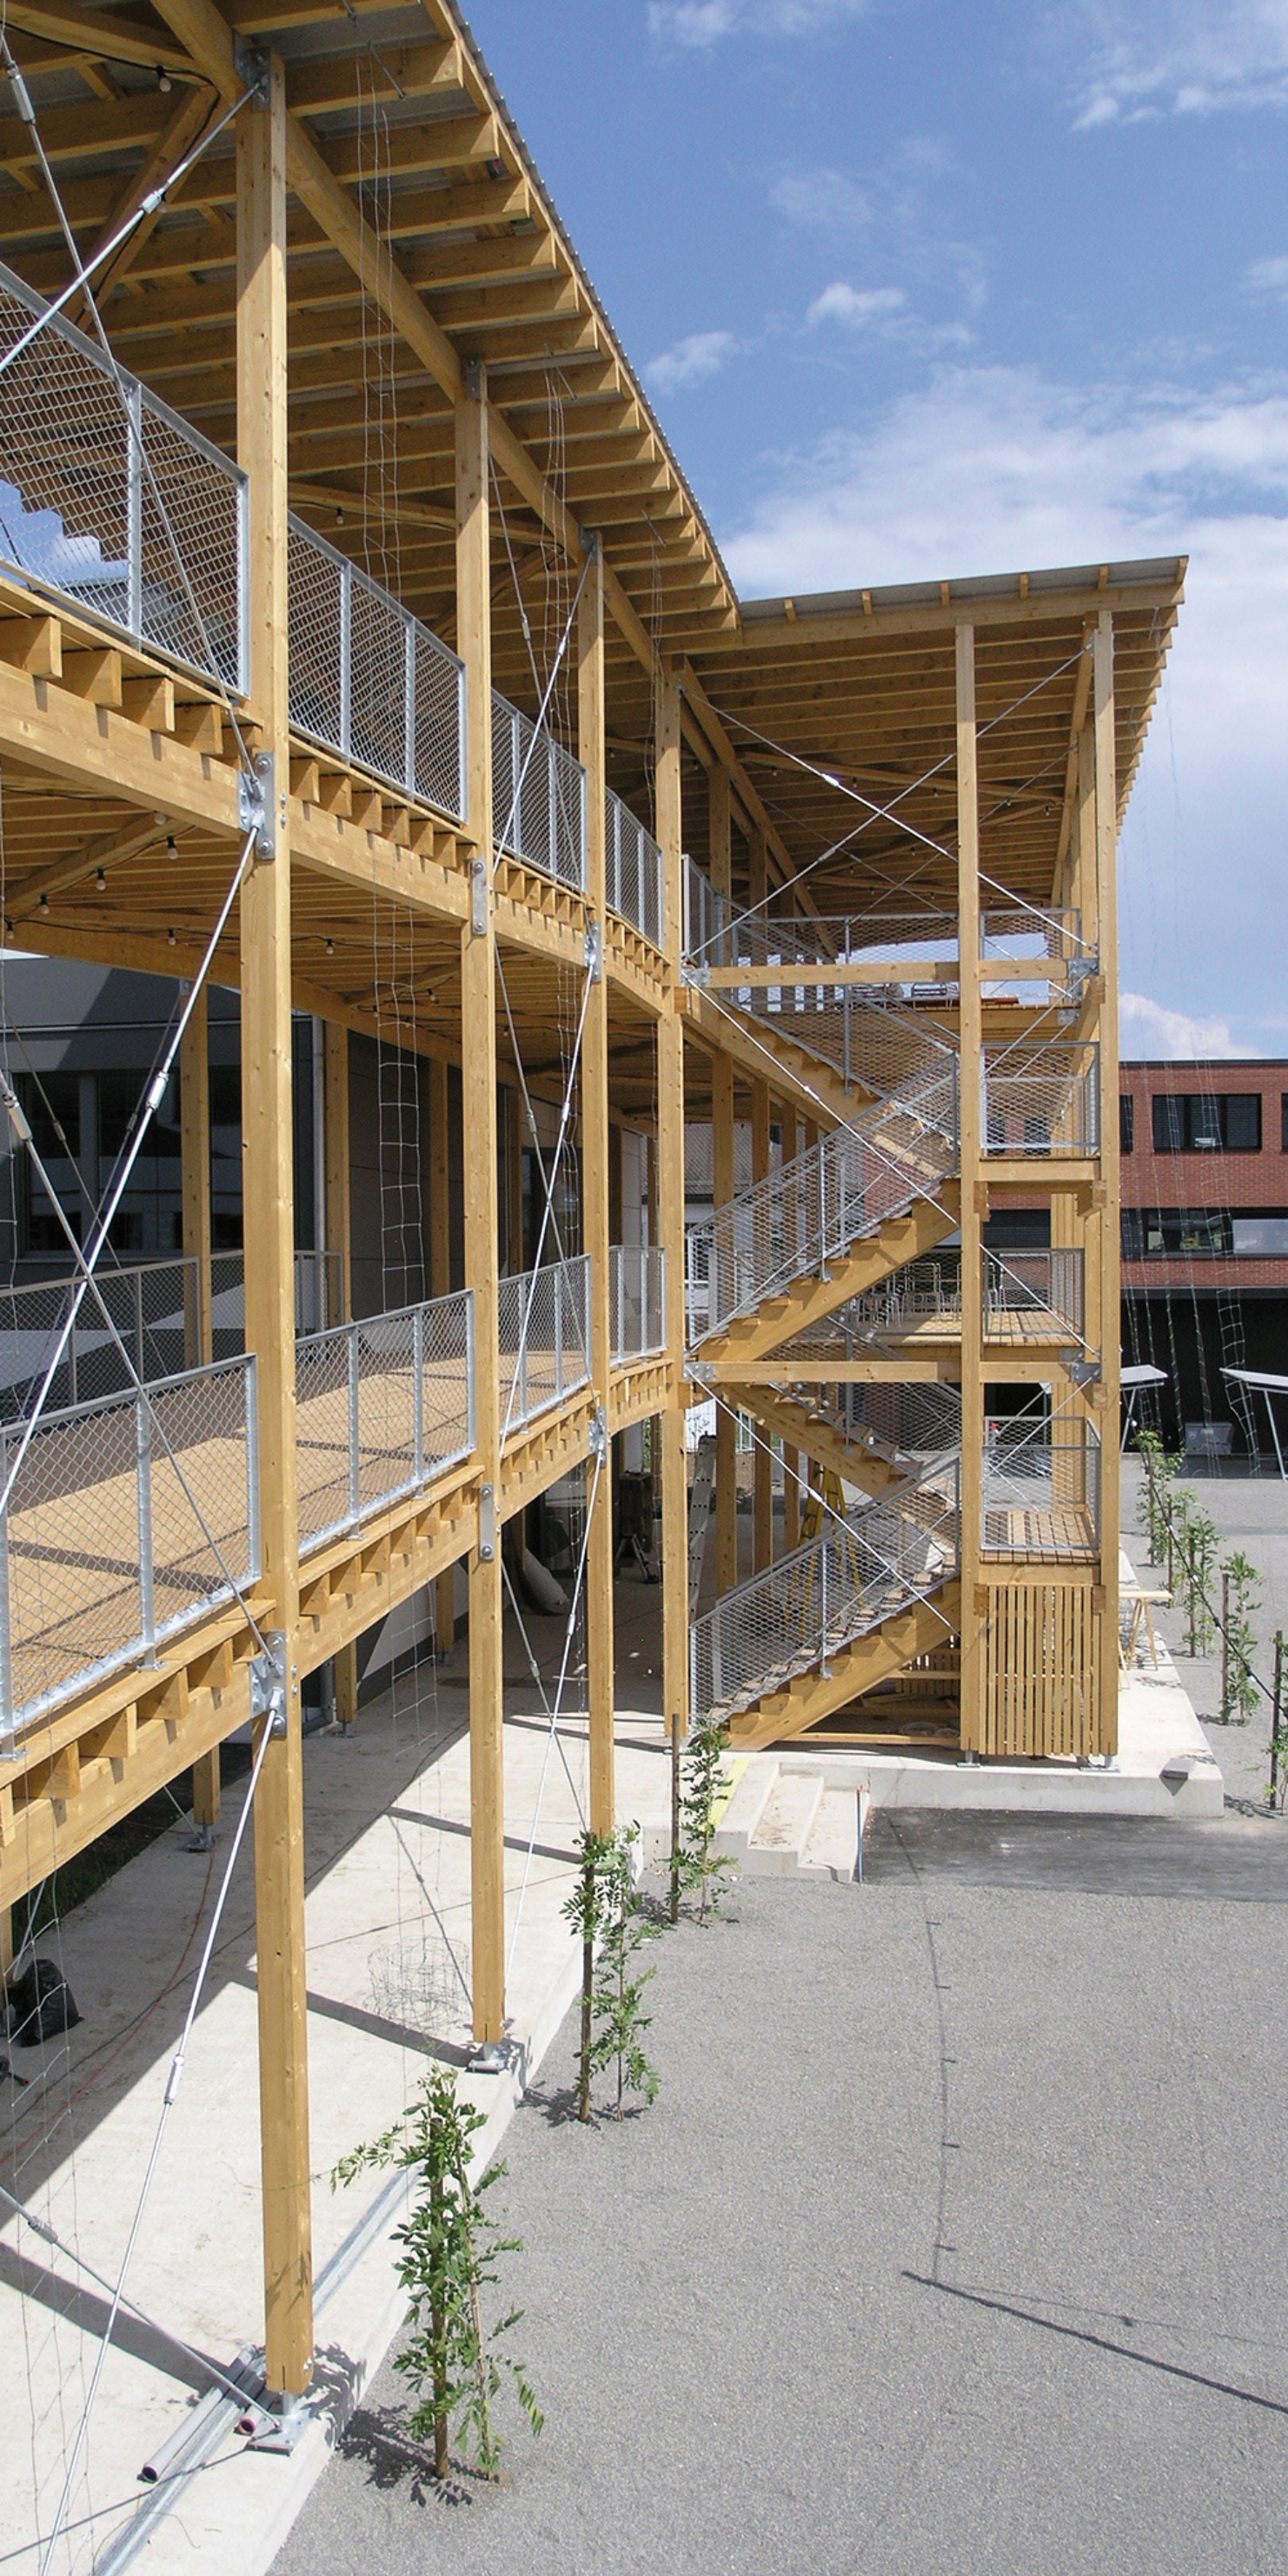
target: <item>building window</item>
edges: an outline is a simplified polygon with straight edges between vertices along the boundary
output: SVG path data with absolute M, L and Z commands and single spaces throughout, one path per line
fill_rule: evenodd
M 82 1239 L 83 1197 L 77 1165 L 81 1150 L 81 1079 L 76 1073 L 48 1072 L 37 1079 L 29 1074 L 19 1075 L 18 1093 L 58 1206 L 62 1208 L 78 1244 Z M 66 1232 L 27 1155 L 21 1157 L 19 1188 L 22 1250 L 28 1253 L 70 1257 Z
M 1288 1093 L 1283 1093 L 1281 1097 L 1281 1148 L 1284 1152 L 1288 1152 Z
M 1257 1093 L 1153 1095 L 1153 1143 L 1155 1152 L 1259 1151 L 1261 1147 L 1261 1095 Z
M 1120 1152 L 1129 1155 L 1134 1149 L 1134 1101 L 1131 1095 L 1120 1095 Z
M 1185 1210 L 1124 1209 L 1122 1213 L 1122 1250 L 1124 1259 L 1177 1258 L 1207 1258 L 1229 1255 L 1232 1249 L 1232 1220 L 1228 1213 L 1213 1209 Z
M 1288 1214 L 1237 1214 L 1232 1217 L 1233 1240 L 1232 1249 L 1236 1256 L 1288 1259 Z

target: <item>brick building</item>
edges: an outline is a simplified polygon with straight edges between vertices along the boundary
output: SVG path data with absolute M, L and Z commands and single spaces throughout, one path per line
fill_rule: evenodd
M 1125 1061 L 1121 1068 L 1123 1363 L 1151 1362 L 1168 1373 L 1156 1417 L 1169 1442 L 1180 1440 L 1185 1422 L 1233 1422 L 1235 1452 L 1248 1448 L 1248 1424 L 1221 1373 L 1224 1366 L 1288 1372 L 1288 1057 L 1210 1061 Z

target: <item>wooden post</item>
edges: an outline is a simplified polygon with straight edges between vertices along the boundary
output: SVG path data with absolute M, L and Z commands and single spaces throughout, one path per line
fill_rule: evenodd
M 961 1741 L 964 1752 L 978 1752 L 984 1743 L 983 1675 L 988 1603 L 981 1585 L 982 1495 L 984 1427 L 982 1231 L 986 1209 L 981 1116 L 982 1044 L 980 941 L 978 774 L 973 628 L 964 622 L 956 628 L 956 712 L 959 946 L 959 1089 L 961 1224 L 961 1373 L 962 1429 L 960 1522 L 961 1628 Z
M 466 1281 L 474 1297 L 476 1443 L 481 1490 L 479 1543 L 469 1559 L 469 1645 L 471 1788 L 472 1963 L 474 2030 L 479 2043 L 498 2043 L 504 2036 L 505 1990 L 504 1775 L 498 1291 L 499 1259 L 495 937 L 492 889 L 490 571 L 488 410 L 484 370 L 471 366 L 456 406 L 457 646 L 466 667 L 468 750 L 468 826 L 475 849 L 472 919 L 462 934 L 462 1094 Z
M 672 985 L 658 1027 L 658 1237 L 667 1250 L 666 1333 L 669 1364 L 669 1402 L 658 1418 L 662 1493 L 663 1645 L 664 1716 L 669 1733 L 678 1741 L 688 1726 L 688 1490 L 684 1364 L 685 1340 L 684 1252 L 684 1036 L 679 1010 L 682 925 L 682 810 L 680 698 L 677 678 L 664 667 L 657 692 L 655 787 L 657 838 L 663 854 L 668 953 Z
M 737 1416 L 725 1403 L 716 1402 L 716 1591 L 722 1595 L 739 1580 L 737 1458 Z M 721 1049 L 711 1057 L 713 1171 L 713 1204 L 717 1209 L 729 1203 L 735 1192 L 734 1073 L 732 1059 Z M 731 895 L 732 845 L 730 780 L 727 771 L 716 761 L 707 775 L 709 863 L 713 890 L 727 900 Z M 709 953 L 712 963 L 724 963 L 727 956 L 722 942 Z
M 210 1104 L 207 987 L 201 987 L 180 1048 L 181 1183 L 184 1272 L 185 1363 L 189 1369 L 210 1364 L 213 1354 L 210 1146 Z M 213 1829 L 220 1815 L 221 1777 L 219 1746 L 197 1757 L 193 1767 L 193 1820 L 198 1829 Z
M 288 814 L 286 136 L 285 78 L 281 60 L 269 55 L 265 101 L 245 108 L 236 125 L 238 454 L 249 478 L 250 709 L 262 750 L 276 765 L 264 788 L 269 855 L 256 859 L 240 896 L 242 1108 L 244 1156 L 246 1342 L 257 1357 L 263 1592 L 271 1604 L 261 1623 L 285 1637 L 285 1731 L 269 1740 L 259 1777 L 254 1824 L 267 2385 L 285 2399 L 302 2394 L 311 2376 L 313 2343 L 301 1710 L 296 1661 L 298 1570 L 291 1059 L 291 895 Z
M 586 1470 L 595 1499 L 588 1536 L 586 1596 L 591 1831 L 606 1836 L 615 1828 L 613 1516 L 611 1448 L 607 1436 L 612 1362 L 612 1317 L 610 1287 L 610 1143 L 608 1113 L 609 1038 L 607 978 L 601 954 L 588 1000 L 582 1046 L 581 1085 L 584 1248 L 591 1258 L 591 1375 L 603 1425 L 603 1456 Z M 589 909 L 592 923 L 606 923 L 606 829 L 604 564 L 599 538 L 588 540 L 591 551 L 578 613 L 578 682 L 579 754 L 586 771 Z
M 753 1525 L 752 1564 L 756 1573 L 767 1569 L 772 1560 L 773 1460 L 764 1430 L 756 1425 L 753 1458 Z M 767 1179 L 770 1169 L 770 1095 L 768 1082 L 756 1078 L 751 1084 L 752 1138 L 752 1183 Z M 754 825 L 749 836 L 749 904 L 752 909 L 763 905 L 767 892 L 767 854 L 764 830 Z
M 716 1590 L 721 1595 L 738 1581 L 737 1452 L 737 1416 L 725 1403 L 716 1403 Z M 713 1152 L 713 1203 L 717 1209 L 728 1204 L 735 1194 L 734 1132 L 734 1080 L 732 1060 L 722 1050 L 711 1057 Z
M 430 1294 L 436 1298 L 450 1293 L 452 1285 L 451 1252 L 449 1100 L 447 1064 L 431 1059 L 428 1066 L 429 1087 L 428 1154 L 430 1191 L 429 1244 Z M 436 1579 L 434 1621 L 436 1654 L 441 1658 L 452 1652 L 455 1641 L 456 1571 L 452 1566 Z
M 324 1239 L 326 1248 L 339 1256 L 341 1310 L 345 1319 L 352 1318 L 352 1240 L 350 1156 L 349 1031 L 330 1020 L 324 1024 L 324 1106 L 325 1184 Z
M 343 1318 L 352 1318 L 352 1223 L 350 1134 L 349 1031 L 338 1022 L 324 1022 L 323 1046 L 325 1207 L 322 1232 L 325 1248 L 338 1256 L 340 1304 Z M 333 1659 L 334 1722 L 346 1730 L 352 1728 L 358 1716 L 357 1640 L 352 1640 L 338 1649 Z
M 213 1355 L 209 1052 L 208 1047 L 208 992 L 204 984 L 196 1000 L 180 1049 L 181 1174 L 183 1251 L 186 1261 L 195 1263 L 195 1268 L 184 1271 L 185 1365 L 190 1368 L 209 1364 Z
M 783 1450 L 784 1496 L 783 1551 L 790 1554 L 800 1542 L 800 1453 L 796 1448 L 785 1445 Z M 799 1150 L 797 1117 L 793 1110 L 784 1106 L 782 1113 L 782 1161 L 784 1168 L 794 1161 Z
M 1100 1544 L 1099 1715 L 1100 1751 L 1114 1757 L 1118 1746 L 1120 1479 L 1118 1428 L 1120 1416 L 1120 1188 L 1117 890 L 1117 800 L 1113 630 L 1112 611 L 1100 612 L 1095 636 L 1093 680 L 1096 844 L 1100 966 L 1103 994 L 1099 1017 L 1100 1151 L 1100 1206 L 1095 1210 L 1088 1256 L 1098 1250 L 1101 1331 L 1100 1428 Z

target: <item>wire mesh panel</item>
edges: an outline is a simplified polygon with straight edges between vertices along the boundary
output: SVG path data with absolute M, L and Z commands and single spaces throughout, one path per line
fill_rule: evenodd
M 50 1389 L 49 1403 L 57 1409 L 125 1390 L 134 1374 L 146 1380 L 170 1375 L 195 1362 L 200 1350 L 198 1264 L 184 1258 L 95 1272 L 96 1286 L 83 1297 Z M 22 1421 L 31 1410 L 75 1300 L 77 1281 L 71 1277 L 0 1289 L 0 1421 Z M 114 1338 L 112 1326 L 124 1347 L 126 1358 Z
M 843 1079 L 882 1097 L 894 1097 L 920 1075 L 955 1062 L 955 1049 L 926 1020 L 881 991 L 857 986 L 814 986 L 787 983 L 726 988 L 721 998 L 840 1072 Z
M 295 1328 L 297 1335 L 313 1334 L 333 1328 L 344 1317 L 343 1268 L 339 1251 L 303 1249 L 295 1252 Z M 245 1333 L 245 1255 L 240 1249 L 211 1256 L 211 1295 L 213 1344 L 215 1356 L 224 1356 L 243 1346 Z
M 111 366 L 99 346 L 57 315 L 0 377 L 0 551 L 17 568 L 140 641 L 237 691 L 245 687 L 246 481 L 240 469 L 123 370 Z M 46 304 L 7 269 L 0 266 L 0 357 L 13 348 Z
M 716 1211 L 710 1223 L 690 1229 L 687 1237 L 689 1333 L 703 1338 L 850 1248 L 920 1196 L 933 1196 L 956 1165 L 958 1093 L 955 1060 L 840 1129 Z
M 1032 1330 L 1049 1321 L 1081 1337 L 1084 1319 L 1085 1255 L 1081 1248 L 1060 1247 L 1052 1249 L 985 1251 L 985 1327 L 991 1339 L 1011 1335 L 1022 1338 L 1026 1327 Z
M 515 1431 L 586 1384 L 590 1376 L 589 1313 L 590 1256 L 584 1255 L 499 1281 L 499 1389 L 502 1436 Z
M 1098 1154 L 1100 1137 L 1098 1045 L 1057 1041 L 1041 1044 L 986 1045 L 983 1069 L 983 1117 L 985 1152 L 1013 1157 L 1069 1156 L 1088 1157 Z
M 982 1543 L 985 1553 L 1080 1562 L 1098 1553 L 1100 1525 L 1100 1444 L 1091 1425 L 1073 1421 L 1011 1416 L 988 1420 L 982 1464 Z
M 844 1388 L 848 1429 L 892 1459 L 923 1460 L 941 1457 L 960 1448 L 962 1433 L 961 1391 L 956 1385 L 934 1382 L 853 1384 Z
M 472 1295 L 460 1292 L 301 1339 L 296 1354 L 298 1494 L 302 1550 L 354 1526 L 402 1495 L 421 1489 L 474 1445 Z
M 1083 955 L 1081 915 L 1075 908 L 1017 907 L 983 909 L 980 916 L 980 955 L 985 961 L 996 962 L 1008 958 L 1049 958 L 1068 961 Z
M 583 891 L 587 880 L 585 770 L 555 738 L 494 691 L 492 705 L 493 777 L 493 828 L 497 847 Z
M 612 1357 L 617 1366 L 630 1359 L 659 1352 L 665 1349 L 665 1252 L 661 1246 L 614 1246 L 610 1248 L 610 1294 L 612 1325 Z
M 41 1417 L 20 1464 L 0 1531 L 0 1733 L 8 1732 L 107 1674 L 154 1653 L 158 1645 L 230 1597 L 259 1573 L 255 1491 L 255 1379 L 253 1358 L 242 1359 Z M 7 1485 L 17 1438 L 11 1427 L 0 1433 L 0 1476 Z
M 459 819 L 464 807 L 465 710 L 463 665 L 432 631 L 297 517 L 289 521 L 289 676 L 291 724 L 296 730 L 373 773 L 404 793 Z
M 690 1630 L 691 1723 L 726 1718 L 764 1698 L 882 1624 L 915 1600 L 933 1594 L 956 1570 L 959 1541 L 959 1496 L 955 1460 L 936 1481 L 837 1521 L 763 1573 L 729 1590 Z
M 641 930 L 659 949 L 664 945 L 665 929 L 663 858 L 659 846 L 627 806 L 611 789 L 606 792 L 606 897 L 609 908 Z

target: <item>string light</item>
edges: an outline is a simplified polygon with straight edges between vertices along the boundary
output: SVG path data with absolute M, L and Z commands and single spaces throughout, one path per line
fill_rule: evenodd
M 101 866 L 96 872 L 96 888 L 101 893 L 105 893 L 107 889 L 107 877 Z
M 172 862 L 178 859 L 177 843 L 173 833 L 167 834 L 166 845 L 167 855 Z

